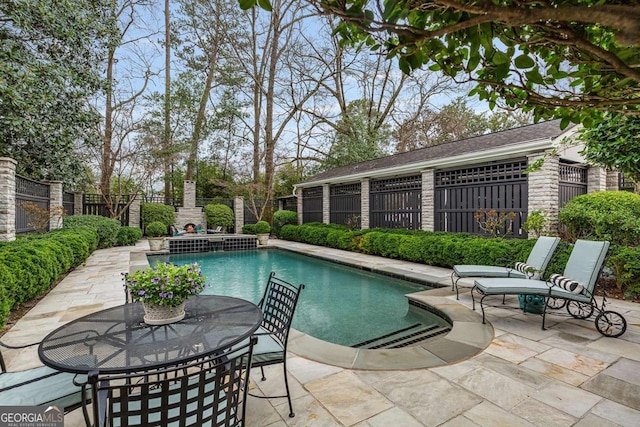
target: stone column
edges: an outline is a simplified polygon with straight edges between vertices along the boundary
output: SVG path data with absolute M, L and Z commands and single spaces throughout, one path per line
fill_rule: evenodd
M 188 208 L 196 208 L 196 181 L 189 181 L 185 180 L 183 190 L 183 207 Z
M 141 227 L 140 221 L 141 211 L 141 200 L 139 194 L 133 194 L 129 197 L 134 197 L 133 201 L 129 204 L 129 219 L 128 226 L 137 228 Z
M 79 192 L 78 191 L 74 192 L 74 210 L 73 215 L 82 215 L 83 213 L 83 192 Z
M 296 198 L 297 204 L 298 224 L 301 225 L 303 224 L 303 192 L 301 188 L 297 188 L 296 190 L 297 196 L 297 200 Z
M 235 234 L 242 234 L 242 228 L 244 225 L 244 198 L 241 196 L 236 196 L 234 199 L 234 209 L 235 227 L 234 225 L 235 230 Z
M 427 231 L 434 231 L 435 227 L 435 208 L 434 204 L 435 198 L 435 174 L 433 169 L 422 171 L 421 207 L 421 229 Z
M 541 210 L 548 220 L 543 233 L 548 234 L 557 234 L 558 230 L 559 185 L 559 157 L 555 156 L 549 156 L 544 159 L 544 162 L 539 170 L 533 171 L 528 174 L 528 213 L 537 210 Z M 540 155 L 532 155 L 528 157 L 528 163 L 531 164 L 544 156 Z
M 365 178 L 361 180 L 361 229 L 370 229 L 370 182 L 369 178 Z
M 612 191 L 616 191 L 619 190 L 619 172 L 617 171 L 607 171 L 606 182 L 606 190 Z
M 322 206 L 323 210 L 322 215 L 322 221 L 325 225 L 330 223 L 330 184 L 323 184 L 322 189 L 323 187 L 323 197 Z
M 14 241 L 16 228 L 16 179 L 15 175 L 17 162 L 10 158 L 0 157 L 0 241 Z
M 63 224 L 62 217 L 61 213 L 63 208 L 63 181 L 49 181 L 50 196 L 49 205 L 50 213 L 49 230 L 52 230 L 62 228 Z
M 595 167 L 589 167 L 587 171 L 587 193 L 597 192 L 600 191 L 605 191 L 607 188 L 607 174 L 605 170 L 601 168 Z

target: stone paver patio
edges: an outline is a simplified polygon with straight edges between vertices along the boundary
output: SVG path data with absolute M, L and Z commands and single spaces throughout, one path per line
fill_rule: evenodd
M 629 324 L 627 332 L 617 339 L 603 337 L 596 330 L 592 319 L 582 321 L 560 316 L 548 316 L 550 329 L 540 330 L 540 316 L 494 307 L 486 311 L 494 333 L 484 345 L 477 335 L 485 332 L 474 323 L 456 332 L 455 341 L 470 346 L 483 346 L 457 362 L 429 368 L 377 370 L 352 369 L 323 363 L 291 352 L 288 364 L 296 417 L 288 419 L 286 399 L 265 400 L 250 397 L 247 403 L 247 426 L 354 426 L 358 427 L 417 426 L 636 426 L 640 425 L 640 305 L 618 300 L 608 300 L 608 307 L 623 314 Z M 148 250 L 147 241 L 141 241 L 136 245 L 95 251 L 84 265 L 71 273 L 2 337 L 3 341 L 12 344 L 23 344 L 37 341 L 62 324 L 87 313 L 121 304 L 123 300 L 121 273 L 130 269 L 131 252 Z M 464 319 L 473 319 L 469 292 L 462 292 L 459 302 L 450 290 L 450 270 L 296 243 L 271 240 L 270 244 L 396 274 L 425 279 L 446 285 L 427 294 L 460 309 Z M 18 370 L 40 365 L 35 347 L 24 350 L 3 350 L 9 370 Z M 282 388 L 281 366 L 267 368 L 267 381 L 262 382 L 255 374 L 251 386 L 253 392 L 269 394 Z M 65 416 L 65 427 L 84 426 L 79 410 Z

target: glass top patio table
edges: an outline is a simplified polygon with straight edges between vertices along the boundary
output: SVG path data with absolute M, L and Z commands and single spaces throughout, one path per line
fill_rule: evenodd
M 178 322 L 160 326 L 150 326 L 143 322 L 144 311 L 141 303 L 130 303 L 93 313 L 75 320 L 58 328 L 45 337 L 40 344 L 38 351 L 41 361 L 46 365 L 65 372 L 82 373 L 97 371 L 104 373 L 125 373 L 155 369 L 168 365 L 180 364 L 198 357 L 207 356 L 244 340 L 256 331 L 262 320 L 261 310 L 252 302 L 236 298 L 214 295 L 198 295 L 187 300 L 185 318 Z

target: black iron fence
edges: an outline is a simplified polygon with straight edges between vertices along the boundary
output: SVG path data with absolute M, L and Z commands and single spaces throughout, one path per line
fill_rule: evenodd
M 323 188 L 321 187 L 304 188 L 302 192 L 303 198 L 303 223 L 318 222 L 322 222 L 323 216 Z
M 421 229 L 421 217 L 422 217 L 421 206 L 422 180 L 420 175 L 411 176 L 388 179 L 372 180 L 370 183 L 370 227 L 375 228 L 379 227 L 384 228 L 400 228 L 416 230 Z
M 330 187 L 330 223 L 335 224 L 347 225 L 352 228 L 360 228 L 361 204 L 361 183 L 352 184 L 334 185 Z
M 475 167 L 451 170 L 439 171 L 435 173 L 435 231 L 466 232 L 478 234 L 485 234 L 475 217 L 477 213 L 482 212 L 494 211 L 494 218 L 503 217 L 510 212 L 516 214 L 511 222 L 505 220 L 510 226 L 509 230 L 505 228 L 501 230 L 501 234 L 510 234 L 517 237 L 527 237 L 522 228 L 522 223 L 526 218 L 528 207 L 528 191 L 526 171 L 527 163 L 525 159 L 519 161 L 480 165 Z
M 75 197 L 74 193 L 68 192 L 64 192 L 63 195 L 63 206 L 65 213 L 65 215 L 69 216 L 74 215 L 75 207 Z
M 120 222 L 122 226 L 129 226 L 129 206 L 128 206 L 130 195 L 121 195 L 115 201 L 107 200 L 100 194 L 83 194 L 83 215 L 97 215 L 112 218 L 114 213 L 119 213 Z
M 580 195 L 587 193 L 587 167 L 560 163 L 559 168 L 559 208 L 563 208 L 570 200 Z
M 48 213 L 50 209 L 50 188 L 48 184 L 44 184 L 18 175 L 16 175 L 16 207 L 15 211 L 16 217 L 16 233 L 22 233 L 33 232 L 34 228 L 28 224 L 33 220 L 30 217 L 30 211 L 36 210 L 40 210 Z M 31 205 L 36 209 L 30 209 Z

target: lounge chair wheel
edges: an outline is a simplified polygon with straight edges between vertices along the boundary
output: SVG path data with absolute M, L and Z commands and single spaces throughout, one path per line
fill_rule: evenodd
M 566 303 L 566 300 L 559 298 L 549 297 L 547 303 L 547 307 L 551 309 L 560 309 L 564 307 Z
M 615 338 L 621 336 L 626 331 L 627 325 L 626 319 L 618 313 L 613 311 L 602 311 L 596 316 L 595 323 L 597 329 L 602 335 Z
M 589 303 L 585 303 L 577 301 L 569 301 L 567 305 L 567 310 L 570 315 L 577 319 L 586 319 L 590 317 L 593 313 L 594 309 L 593 305 Z

